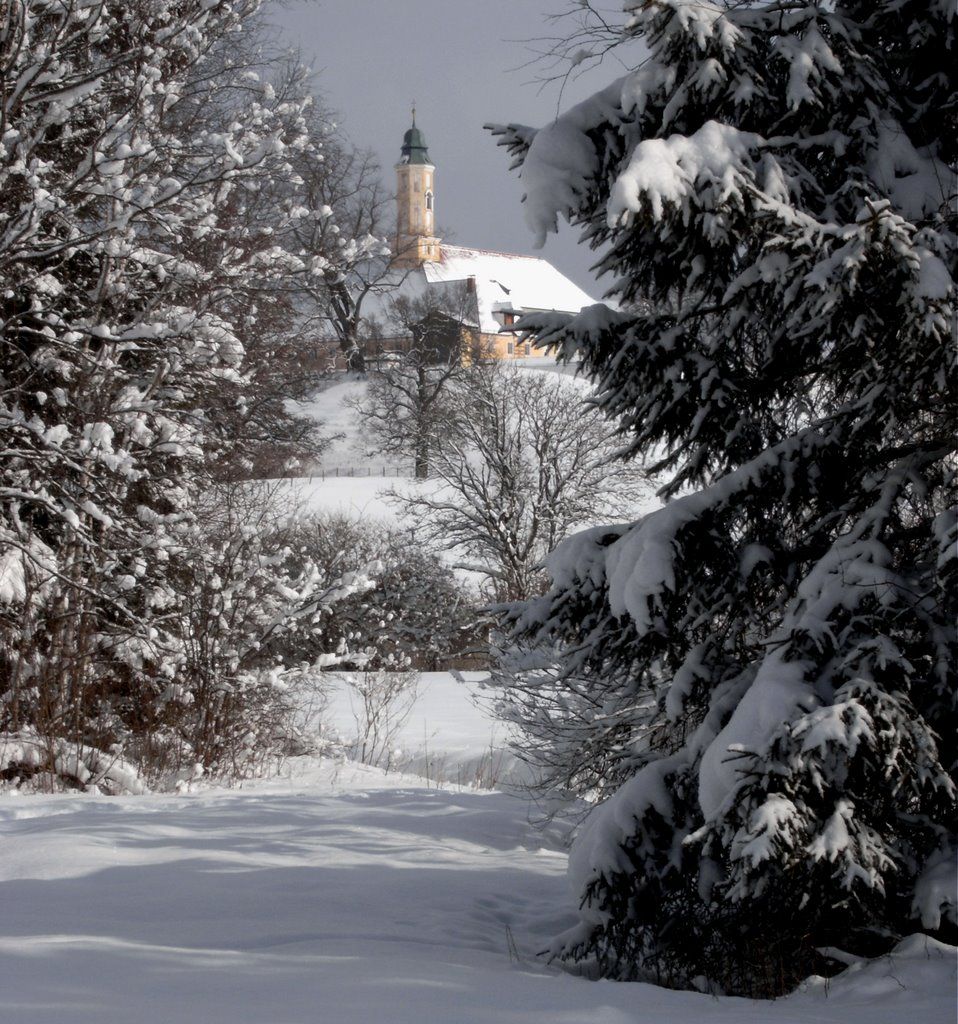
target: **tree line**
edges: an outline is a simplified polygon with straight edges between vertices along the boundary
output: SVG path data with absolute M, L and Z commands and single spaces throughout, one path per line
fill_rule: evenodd
M 389 256 L 382 229 L 386 199 L 370 159 L 348 145 L 297 61 L 272 46 L 256 0 L 106 3 L 12 0 L 0 17 L 0 722 L 5 733 L 38 733 L 174 769 L 191 760 L 226 771 L 237 750 L 229 737 L 282 700 L 260 671 L 294 640 L 313 648 L 320 634 L 332 659 L 346 642 L 329 625 L 332 607 L 378 585 L 356 564 L 337 574 L 314 545 L 294 540 L 272 504 L 245 481 L 315 454 L 323 445 L 314 423 L 291 416 L 284 401 L 304 386 L 288 346 L 306 343 L 319 322 L 345 351 L 356 344 L 351 303 Z

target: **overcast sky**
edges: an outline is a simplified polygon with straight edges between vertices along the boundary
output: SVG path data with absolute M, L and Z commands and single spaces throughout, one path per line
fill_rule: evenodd
M 481 127 L 485 122 L 516 122 L 540 126 L 550 121 L 558 110 L 602 87 L 622 71 L 611 64 L 569 85 L 561 98 L 557 84 L 541 89 L 535 80 L 547 70 L 535 60 L 534 48 L 543 49 L 545 39 L 568 32 L 565 22 L 548 20 L 568 8 L 568 0 L 294 0 L 271 9 L 271 17 L 318 73 L 318 86 L 328 105 L 341 115 L 340 121 L 354 145 L 377 153 L 388 186 L 394 189 L 394 168 L 415 101 L 417 126 L 424 132 L 435 169 L 437 222 L 443 239 L 457 244 L 544 256 L 596 299 L 603 291 L 589 270 L 594 254 L 576 244 L 576 233 L 567 227 L 536 253 L 520 204 L 522 186 L 505 153 Z M 609 0 L 608 7 L 621 9 L 621 3 Z

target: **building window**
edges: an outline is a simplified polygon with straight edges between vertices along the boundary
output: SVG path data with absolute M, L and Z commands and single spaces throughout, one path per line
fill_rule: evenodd
M 515 346 L 513 341 L 507 341 L 507 355 L 512 356 L 515 354 Z
M 419 175 L 415 175 L 413 183 L 413 189 L 417 192 L 421 191 L 421 178 Z
M 433 210 L 433 203 L 434 195 L 432 191 L 426 191 L 426 210 Z
M 531 355 L 532 346 L 530 342 L 524 342 L 524 353 L 527 358 Z
M 503 326 L 510 326 L 514 324 L 516 319 L 515 314 L 510 312 L 503 313 Z

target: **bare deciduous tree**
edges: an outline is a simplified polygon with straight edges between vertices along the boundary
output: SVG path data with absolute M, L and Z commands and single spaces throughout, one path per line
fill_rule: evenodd
M 300 154 L 293 163 L 300 180 L 294 187 L 296 201 L 302 203 L 291 229 L 292 249 L 298 252 L 303 263 L 289 281 L 294 292 L 298 294 L 304 314 L 303 334 L 334 340 L 352 369 L 364 369 L 364 305 L 370 294 L 391 290 L 396 284 L 391 272 L 392 255 L 385 239 L 391 233 L 392 197 L 382 184 L 379 167 L 370 153 L 354 148 L 337 125 L 331 112 L 318 105 L 310 117 L 309 132 L 321 144 Z
M 588 406 L 581 388 L 560 374 L 515 369 L 495 364 L 471 372 L 457 380 L 438 433 L 430 435 L 432 472 L 443 486 L 397 498 L 405 513 L 434 542 L 458 554 L 460 568 L 476 572 L 484 579 L 487 596 L 496 601 L 523 599 L 538 594 L 546 581 L 542 561 L 568 533 L 598 518 L 631 512 L 644 487 L 640 471 L 633 465 L 612 460 L 618 445 L 607 422 Z
M 453 416 L 448 400 L 451 390 L 470 375 L 470 371 L 485 359 L 478 338 L 475 295 L 464 282 L 436 289 L 418 298 L 398 297 L 390 306 L 382 332 L 390 336 L 391 345 L 384 344 L 375 370 L 370 376 L 366 396 L 356 404 L 370 438 L 381 451 L 410 458 L 414 462 L 415 477 L 423 479 L 429 476 L 433 448 Z

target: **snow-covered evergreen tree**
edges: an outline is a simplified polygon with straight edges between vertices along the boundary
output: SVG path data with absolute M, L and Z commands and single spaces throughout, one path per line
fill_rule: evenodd
M 593 811 L 572 848 L 572 874 L 581 896 L 581 924 L 555 947 L 564 958 L 596 961 L 606 975 L 692 985 L 702 976 L 732 992 L 778 993 L 812 969 L 828 969 L 825 946 L 875 954 L 904 932 L 955 928 L 955 839 L 956 703 L 955 318 L 958 59 L 954 5 L 946 0 L 716 5 L 705 0 L 630 0 L 618 55 L 633 70 L 544 129 L 495 128 L 521 165 L 530 224 L 543 237 L 563 215 L 598 249 L 620 309 L 597 306 L 573 318 L 533 315 L 521 324 L 567 355 L 580 352 L 604 410 L 618 421 L 633 453 L 658 451 L 667 505 L 641 521 L 591 530 L 566 542 L 551 556 L 551 590 L 511 612 L 516 637 L 548 666 L 517 678 L 525 693 L 546 693 L 541 716 L 518 715 L 533 737 L 593 691 L 600 698 L 581 738 L 595 740 L 619 788 Z

